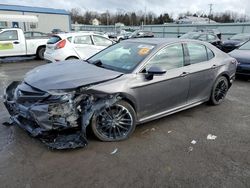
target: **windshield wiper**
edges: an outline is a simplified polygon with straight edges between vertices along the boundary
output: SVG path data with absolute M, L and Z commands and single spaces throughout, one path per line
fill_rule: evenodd
M 114 71 L 118 71 L 116 69 L 107 65 L 104 65 L 100 59 L 97 60 L 91 63 L 94 65 L 98 67 L 99 67 L 106 69 L 113 70 Z
M 99 67 L 106 68 L 102 65 L 104 64 L 100 61 L 102 60 L 97 59 L 99 60 L 93 61 L 95 62 L 91 63 Z

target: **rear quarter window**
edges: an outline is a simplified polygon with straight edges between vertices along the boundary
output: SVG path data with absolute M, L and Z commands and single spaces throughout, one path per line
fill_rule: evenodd
M 207 60 L 212 60 L 210 59 L 214 58 L 215 55 L 214 55 L 213 51 L 206 47 L 207 51 Z
M 72 42 L 72 37 L 68 37 L 67 40 L 70 42 Z

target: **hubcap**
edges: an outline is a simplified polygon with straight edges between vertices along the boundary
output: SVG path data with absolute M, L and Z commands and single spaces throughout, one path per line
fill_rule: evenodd
M 124 107 L 120 105 L 115 105 L 113 106 L 105 109 L 97 115 L 97 131 L 104 137 L 111 139 L 121 139 L 127 136 L 133 125 L 133 121 L 131 113 Z
M 224 99 L 226 95 L 228 89 L 227 85 L 224 80 L 221 80 L 217 85 L 215 89 L 214 98 L 217 102 L 218 102 Z

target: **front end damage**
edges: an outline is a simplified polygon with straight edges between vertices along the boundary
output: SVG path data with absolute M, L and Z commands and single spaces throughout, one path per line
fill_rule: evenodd
M 80 88 L 75 90 L 62 93 L 60 92 L 45 92 L 31 86 L 24 82 L 12 82 L 6 89 L 4 97 L 4 103 L 10 115 L 10 124 L 15 124 L 29 132 L 34 137 L 38 138 L 49 147 L 55 149 L 63 149 L 83 147 L 87 145 L 86 128 L 90 123 L 91 118 L 95 112 L 96 113 L 107 107 L 112 105 L 119 100 L 118 94 L 113 95 L 105 94 L 93 94 L 87 92 L 87 88 Z

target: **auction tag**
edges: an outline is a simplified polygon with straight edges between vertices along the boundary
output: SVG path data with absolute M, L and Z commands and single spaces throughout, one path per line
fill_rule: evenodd
M 142 56 L 147 55 L 150 51 L 150 49 L 148 48 L 142 48 L 138 51 L 138 55 Z

